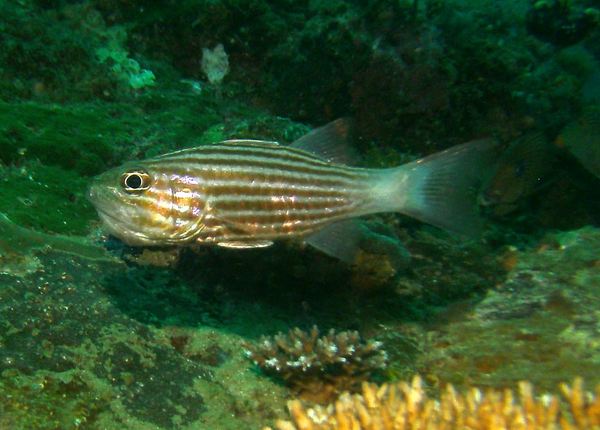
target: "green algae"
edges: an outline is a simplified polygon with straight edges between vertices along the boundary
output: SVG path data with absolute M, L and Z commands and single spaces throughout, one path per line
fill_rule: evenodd
M 0 160 L 8 165 L 21 163 L 25 160 L 35 159 L 44 164 L 58 167 L 75 172 L 84 176 L 90 176 L 99 173 L 116 162 L 119 152 L 118 143 L 127 145 L 134 138 L 133 131 L 139 128 L 141 119 L 137 121 L 130 109 L 117 105 L 109 107 L 95 104 L 64 106 L 32 102 L 12 103 L 0 102 Z
M 88 372 L 75 370 L 57 373 L 40 371 L 32 375 L 23 375 L 16 371 L 5 370 L 0 378 L 0 390 L 3 400 L 0 405 L 0 427 L 15 429 L 29 429 L 51 430 L 60 429 L 68 430 L 84 428 L 90 428 L 94 423 L 101 412 L 107 409 L 111 398 L 111 392 Z
M 0 210 L 19 224 L 43 231 L 81 235 L 89 231 L 90 222 L 96 219 L 95 212 L 85 197 L 90 178 L 110 167 L 135 158 L 153 156 L 178 148 L 209 143 L 229 136 L 210 105 L 197 109 L 198 98 L 190 93 L 167 98 L 163 94 L 153 93 L 137 99 L 137 106 L 115 103 L 102 105 L 97 103 L 64 105 L 57 105 L 34 102 L 0 103 L 0 202 Z
M 88 180 L 75 173 L 55 167 L 36 164 L 29 164 L 20 168 L 7 168 L 0 172 L 0 210 L 21 225 L 45 232 L 65 233 L 82 235 L 89 231 L 89 222 L 95 218 L 95 211 L 85 198 L 85 191 L 87 187 Z

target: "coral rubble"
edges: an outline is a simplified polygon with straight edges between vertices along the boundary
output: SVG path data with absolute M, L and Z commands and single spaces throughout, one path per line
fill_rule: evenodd
M 278 376 L 297 393 L 304 398 L 316 401 L 325 401 L 331 396 L 347 390 L 357 390 L 364 381 L 375 371 L 384 368 L 387 363 L 387 356 L 380 342 L 370 340 L 365 342 L 357 331 L 345 331 L 336 333 L 332 328 L 326 336 L 319 336 L 319 331 L 315 325 L 308 333 L 296 327 L 286 335 L 280 333 L 272 337 L 262 337 L 257 346 L 249 346 L 246 352 L 249 358 L 263 370 L 269 374 Z
M 420 378 L 416 375 L 410 383 L 384 384 L 380 386 L 364 382 L 361 394 L 352 395 L 345 393 L 333 404 L 326 407 L 305 408 L 299 400 L 292 400 L 287 404 L 293 421 L 278 420 L 275 426 L 277 430 L 347 430 L 456 429 L 500 430 L 523 429 L 600 429 L 600 384 L 596 389 L 596 396 L 584 393 L 582 379 L 576 379 L 572 386 L 561 385 L 562 397 L 551 395 L 535 398 L 531 383 L 520 382 L 518 400 L 512 390 L 489 390 L 485 393 L 473 387 L 465 394 L 459 393 L 449 384 L 438 400 L 428 398 Z

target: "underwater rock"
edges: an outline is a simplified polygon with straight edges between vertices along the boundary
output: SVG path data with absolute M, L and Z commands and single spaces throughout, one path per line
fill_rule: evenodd
M 507 249 L 505 253 L 498 256 L 498 264 L 507 270 L 504 280 L 499 280 L 494 288 L 488 289 L 477 303 L 456 303 L 450 307 L 446 316 L 439 314 L 437 326 L 430 331 L 421 346 L 423 353 L 418 359 L 417 369 L 427 369 L 427 375 L 438 384 L 445 382 L 462 385 L 467 381 L 474 384 L 496 387 L 506 385 L 507 381 L 529 379 L 539 387 L 548 390 L 558 383 L 579 374 L 591 384 L 600 384 L 600 297 L 598 293 L 600 256 L 600 230 L 591 226 L 573 231 L 549 233 L 540 239 L 536 246 Z
M 537 311 L 550 308 L 562 301 L 565 303 L 565 308 L 578 309 L 579 314 L 593 314 L 593 303 L 600 303 L 600 298 L 589 300 L 586 295 L 594 290 L 594 281 L 597 277 L 597 266 L 600 262 L 600 231 L 592 226 L 573 231 L 546 235 L 536 249 L 531 251 L 514 251 L 505 257 L 513 260 L 505 281 L 487 293 L 486 297 L 477 305 L 475 317 L 483 321 L 529 317 Z
M 244 357 L 230 352 L 242 349 L 238 336 L 209 333 L 206 328 L 188 328 L 191 341 L 184 346 L 166 325 L 186 323 L 181 313 L 203 314 L 199 302 L 172 296 L 178 285 L 164 286 L 164 278 L 142 279 L 145 273 L 142 269 L 130 268 L 112 257 L 91 259 L 73 252 L 46 249 L 36 254 L 40 264 L 33 270 L 15 275 L 0 272 L 0 397 L 13 399 L 0 405 L 0 428 L 75 429 L 84 424 L 93 428 L 154 428 L 169 429 L 204 422 L 210 428 L 234 429 L 259 426 L 256 421 L 281 409 L 283 395 L 275 385 L 252 374 Z M 144 288 L 157 290 L 153 308 L 144 306 L 144 297 L 124 294 L 130 290 L 140 294 Z M 138 302 L 153 319 L 139 321 L 136 307 Z M 258 391 L 251 401 L 245 399 L 250 389 Z M 169 301 L 179 300 L 175 311 Z M 151 313 L 160 308 L 162 315 Z

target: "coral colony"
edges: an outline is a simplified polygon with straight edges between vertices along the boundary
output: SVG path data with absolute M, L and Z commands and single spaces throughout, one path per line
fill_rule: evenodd
M 546 395 L 538 398 L 534 396 L 532 384 L 525 382 L 519 383 L 519 395 L 508 389 L 503 391 L 490 389 L 486 391 L 472 388 L 462 395 L 449 385 L 440 394 L 439 400 L 428 396 L 421 378 L 415 375 L 411 383 L 405 382 L 379 385 L 364 383 L 360 394 L 343 393 L 336 402 L 325 407 L 305 407 L 298 399 L 287 402 L 292 421 L 279 420 L 276 424 L 276 430 L 415 430 L 419 429 L 442 430 L 462 429 L 485 430 L 545 430 L 600 429 L 600 384 L 596 389 L 596 395 L 584 392 L 582 379 L 576 379 L 571 386 L 564 384 L 560 387 L 562 396 Z M 263 430 L 273 430 L 267 427 Z
M 365 341 L 357 331 L 348 331 L 336 332 L 332 328 L 326 335 L 320 336 L 319 329 L 315 326 L 307 332 L 297 328 L 291 329 L 287 335 L 280 333 L 272 337 L 264 337 L 255 345 L 249 345 L 246 351 L 247 356 L 266 373 L 280 378 L 297 393 L 302 397 L 320 401 L 328 399 L 332 395 L 343 391 L 359 389 L 362 382 L 368 379 L 373 373 L 386 367 L 387 355 L 382 348 L 382 343 L 374 340 Z

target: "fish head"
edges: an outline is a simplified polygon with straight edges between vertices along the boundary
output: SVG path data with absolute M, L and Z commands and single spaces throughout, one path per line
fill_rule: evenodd
M 109 233 L 131 246 L 156 246 L 176 244 L 191 240 L 201 221 L 200 210 L 190 202 L 194 193 L 187 188 L 181 188 L 181 180 L 153 166 L 154 165 L 141 163 L 130 164 L 109 170 L 94 178 L 88 189 L 88 198 L 97 210 L 99 216 Z
M 517 160 L 516 162 L 500 164 L 481 193 L 481 201 L 484 206 L 491 206 L 507 204 L 513 204 L 522 197 L 524 185 L 530 185 L 523 183 L 526 178 L 526 171 L 527 167 L 524 163 Z
M 554 150 L 542 132 L 531 132 L 510 143 L 503 153 L 498 158 L 495 167 L 491 170 L 491 174 L 484 183 L 480 192 L 479 200 L 481 205 L 492 209 L 491 212 L 497 215 L 504 215 L 519 207 L 520 203 L 541 188 L 549 179 L 552 173 L 555 160 Z

